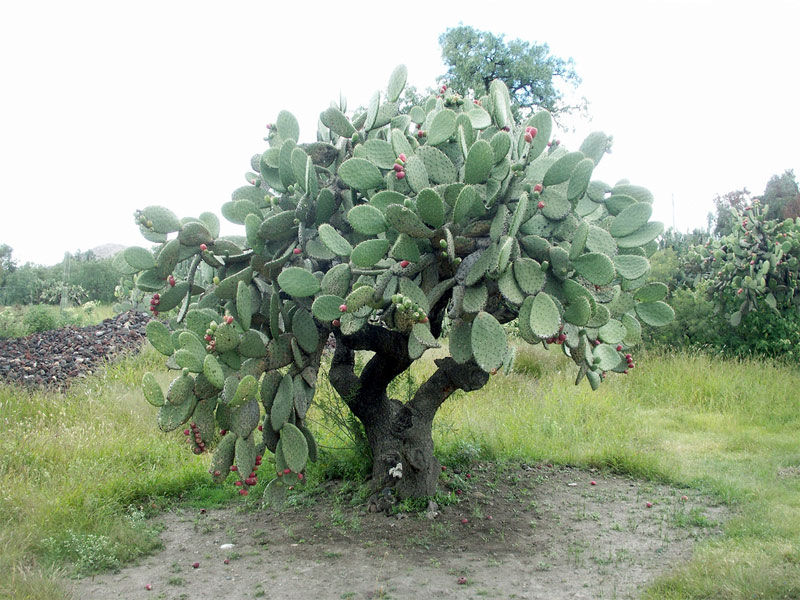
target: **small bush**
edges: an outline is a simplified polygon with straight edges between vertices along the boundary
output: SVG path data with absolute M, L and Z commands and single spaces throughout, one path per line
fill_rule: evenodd
M 29 334 L 47 331 L 56 329 L 60 326 L 61 320 L 58 314 L 58 309 L 54 307 L 48 307 L 44 305 L 34 305 L 27 310 L 22 320 L 25 332 Z

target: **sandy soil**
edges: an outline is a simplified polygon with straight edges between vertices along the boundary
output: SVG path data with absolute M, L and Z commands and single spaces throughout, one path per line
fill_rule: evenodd
M 695 492 L 600 473 L 540 465 L 497 466 L 485 463 L 451 476 L 450 487 L 463 487 L 455 502 L 432 512 L 391 514 L 369 511 L 366 505 L 352 506 L 336 481 L 326 484 L 324 492 L 298 506 L 269 507 L 253 510 L 240 507 L 204 511 L 185 509 L 161 515 L 164 550 L 124 570 L 73 582 L 76 598 L 113 600 L 268 599 L 486 598 L 565 599 L 635 598 L 650 581 L 690 557 L 695 544 L 718 533 L 728 510 Z

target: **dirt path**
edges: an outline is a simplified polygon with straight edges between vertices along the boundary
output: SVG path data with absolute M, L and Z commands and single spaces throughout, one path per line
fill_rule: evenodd
M 494 465 L 478 465 L 456 477 L 465 484 L 457 502 L 440 508 L 435 516 L 423 513 L 388 516 L 351 506 L 335 482 L 304 506 L 250 510 L 235 508 L 208 511 L 186 510 L 162 515 L 164 551 L 120 572 L 77 581 L 73 587 L 77 598 L 127 600 L 150 599 L 266 599 L 487 598 L 564 599 L 635 598 L 646 583 L 691 556 L 693 544 L 719 532 L 721 523 L 728 518 L 727 510 L 690 490 L 682 490 L 609 475 L 541 465 L 499 468 Z

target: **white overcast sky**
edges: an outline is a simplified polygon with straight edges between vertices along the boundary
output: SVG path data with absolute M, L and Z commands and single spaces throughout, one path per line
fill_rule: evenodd
M 0 241 L 13 247 L 17 262 L 57 263 L 66 251 L 85 250 L 107 242 L 147 245 L 133 223 L 133 210 L 152 204 L 170 206 L 180 217 L 218 210 L 234 188 L 243 185 L 251 154 L 265 150 L 264 127 L 285 107 L 301 120 L 301 140 L 313 141 L 317 116 L 342 90 L 352 107 L 365 104 L 374 90 L 385 88 L 391 70 L 401 62 L 409 67 L 409 83 L 425 89 L 444 71 L 437 38 L 446 28 L 462 24 L 548 45 L 556 56 L 572 57 L 583 83 L 578 92 L 589 100 L 591 122 L 574 123 L 576 134 L 558 134 L 573 149 L 588 132 L 602 130 L 615 136 L 614 150 L 599 166 L 594 176 L 611 183 L 624 176 L 656 193 L 655 216 L 670 226 L 674 217 L 679 230 L 703 226 L 714 195 L 743 187 L 760 194 L 770 176 L 791 168 L 800 176 L 800 80 L 798 34 L 800 3 L 796 0 L 733 0 L 449 2 L 405 0 L 389 2 L 149 1 L 28 0 L 0 3 Z

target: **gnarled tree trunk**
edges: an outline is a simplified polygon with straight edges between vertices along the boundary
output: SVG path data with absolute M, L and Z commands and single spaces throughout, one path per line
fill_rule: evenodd
M 458 364 L 450 357 L 436 360 L 437 369 L 431 377 L 420 386 L 412 398 L 406 404 L 387 396 L 387 385 L 398 375 L 411 366 L 407 351 L 408 335 L 380 327 L 368 325 L 352 336 L 337 335 L 335 352 L 330 372 L 330 379 L 333 386 L 363 425 L 373 455 L 372 484 L 374 492 L 393 486 L 399 499 L 434 495 L 441 467 L 433 454 L 432 426 L 435 413 L 444 401 L 457 389 L 471 391 L 483 387 L 488 380 L 488 375 L 473 362 Z M 355 350 L 372 350 L 376 353 L 369 361 L 358 377 L 354 370 Z M 396 477 L 398 464 L 403 476 Z M 395 476 L 389 473 L 394 468 Z

